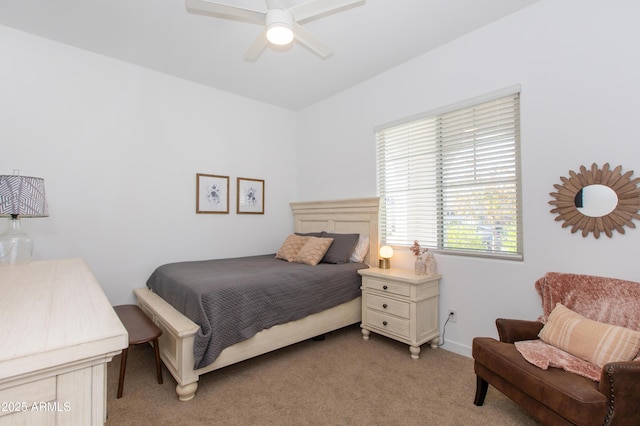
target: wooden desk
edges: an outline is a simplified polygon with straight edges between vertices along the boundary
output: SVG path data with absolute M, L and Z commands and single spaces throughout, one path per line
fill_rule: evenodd
M 128 345 L 128 335 L 85 261 L 81 259 L 60 260 L 32 262 L 24 265 L 0 265 L 0 399 L 0 425 L 30 424 L 65 425 L 103 425 L 106 419 L 106 363 Z

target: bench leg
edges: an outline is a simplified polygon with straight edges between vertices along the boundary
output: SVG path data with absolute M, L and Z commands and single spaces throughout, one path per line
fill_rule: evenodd
M 484 402 L 487 393 L 488 387 L 488 382 L 487 382 L 479 376 L 477 376 L 476 391 L 474 402 L 475 406 L 482 406 Z
M 163 383 L 162 372 L 161 361 L 159 351 L 159 347 L 158 340 L 157 338 L 153 340 L 153 344 L 155 352 L 156 366 L 157 371 L 158 383 L 161 384 Z
M 126 368 L 126 364 L 127 358 L 128 348 L 124 348 L 122 352 L 121 358 L 120 369 L 119 380 L 118 387 L 117 398 L 121 398 L 123 393 L 123 388 Z

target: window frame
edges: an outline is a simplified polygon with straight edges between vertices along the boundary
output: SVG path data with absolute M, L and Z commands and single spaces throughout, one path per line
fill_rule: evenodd
M 521 138 L 520 111 L 521 87 L 517 85 L 441 108 L 382 125 L 374 128 L 376 140 L 376 177 L 378 194 L 381 198 L 380 243 L 399 249 L 408 249 L 412 242 L 408 224 L 404 227 L 408 230 L 401 237 L 394 239 L 389 237 L 387 229 L 387 203 L 385 187 L 389 177 L 382 169 L 380 156 L 384 156 L 381 150 L 379 134 L 399 126 L 408 126 L 430 120 L 436 122 L 451 113 L 461 112 L 509 97 L 513 98 L 512 133 L 508 133 L 511 139 L 506 143 L 507 149 L 512 150 L 513 168 L 509 178 L 504 180 L 511 185 L 509 190 L 499 190 L 499 184 L 486 194 L 496 195 L 509 200 L 508 206 L 515 208 L 514 212 L 507 215 L 508 231 L 503 228 L 497 251 L 495 246 L 490 249 L 468 246 L 464 248 L 451 248 L 445 240 L 446 226 L 446 214 L 444 204 L 444 183 L 441 155 L 452 148 L 443 145 L 445 139 L 442 135 L 426 133 L 432 139 L 426 149 L 432 149 L 438 159 L 435 170 L 431 173 L 437 182 L 432 184 L 435 188 L 435 199 L 430 200 L 437 207 L 425 207 L 420 211 L 431 210 L 428 215 L 421 215 L 429 219 L 418 219 L 431 222 L 426 226 L 435 227 L 435 238 L 426 238 L 430 243 L 421 245 L 437 252 L 446 254 L 514 260 L 524 260 L 521 167 Z M 473 136 L 473 143 L 461 146 L 474 150 L 481 144 L 477 136 Z M 492 236 L 500 223 L 500 219 L 490 219 Z M 477 238 L 474 234 L 464 240 L 467 244 Z M 478 169 L 478 160 L 474 158 L 471 169 Z M 502 244 L 515 241 L 515 245 L 505 248 Z M 508 233 L 516 232 L 515 238 L 503 237 Z M 408 189 L 404 191 L 408 200 L 413 189 Z M 401 170 L 398 174 L 411 174 L 410 171 Z M 471 186 L 463 186 L 464 190 L 471 192 Z M 409 222 L 410 213 L 406 213 L 405 221 Z M 485 197 L 476 193 L 469 197 Z M 484 244 L 491 244 L 492 240 L 488 242 L 482 240 Z M 414 238 L 420 240 L 420 233 Z M 480 222 L 481 214 L 477 213 Z M 491 206 L 490 202 L 484 206 Z M 501 145 L 496 142 L 495 146 Z

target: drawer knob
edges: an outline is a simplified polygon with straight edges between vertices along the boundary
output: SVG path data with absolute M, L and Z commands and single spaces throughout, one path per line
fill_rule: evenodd
M 383 289 L 386 290 L 388 289 L 387 285 L 383 285 Z
M 383 321 L 383 326 L 387 326 L 387 321 Z
M 385 309 L 387 308 L 387 304 L 386 303 L 381 306 Z

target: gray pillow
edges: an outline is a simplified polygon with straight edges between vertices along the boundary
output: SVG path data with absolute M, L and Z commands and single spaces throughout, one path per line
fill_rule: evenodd
M 321 237 L 324 232 L 316 232 L 304 233 L 300 233 L 296 232 L 295 234 L 301 236 L 319 237 Z
M 321 237 L 324 238 L 333 238 L 334 240 L 321 261 L 323 263 L 329 263 L 338 264 L 347 263 L 357 244 L 359 238 L 359 234 L 344 234 L 328 233 L 323 231 Z

